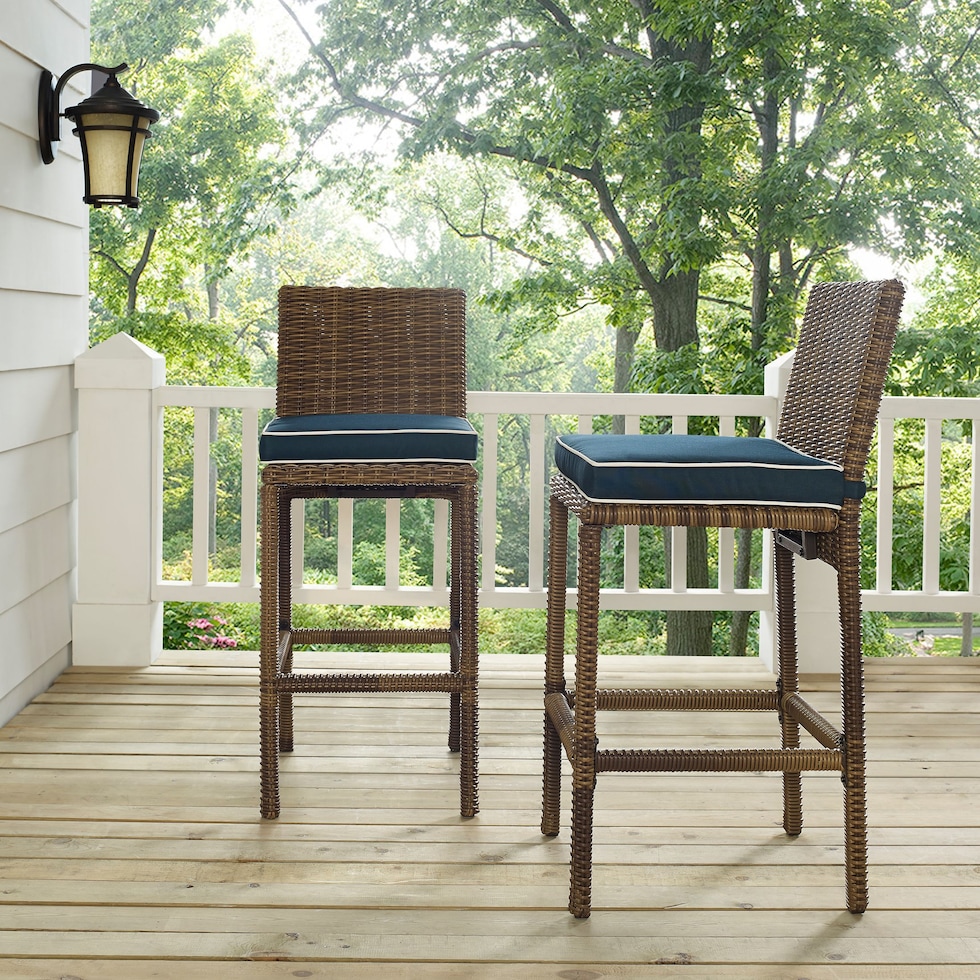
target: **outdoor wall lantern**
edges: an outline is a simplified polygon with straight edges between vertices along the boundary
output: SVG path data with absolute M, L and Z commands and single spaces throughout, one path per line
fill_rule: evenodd
M 139 204 L 137 193 L 140 163 L 144 141 L 150 136 L 149 126 L 160 119 L 159 112 L 143 104 L 121 87 L 115 76 L 129 68 L 125 63 L 112 68 L 86 63 L 69 68 L 54 86 L 51 71 L 42 70 L 39 89 L 38 116 L 40 152 L 44 164 L 53 163 L 60 138 L 60 98 L 67 81 L 81 71 L 99 71 L 109 76 L 101 89 L 75 106 L 65 109 L 63 115 L 77 126 L 73 131 L 80 138 L 85 180 L 84 202 L 98 208 L 104 205 L 124 205 L 135 209 Z

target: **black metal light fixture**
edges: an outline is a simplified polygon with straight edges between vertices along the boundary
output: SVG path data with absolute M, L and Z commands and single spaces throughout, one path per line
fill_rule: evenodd
M 112 68 L 86 63 L 69 68 L 54 86 L 51 71 L 42 70 L 38 101 L 38 119 L 40 152 L 44 164 L 53 163 L 60 138 L 60 98 L 67 81 L 81 71 L 97 71 L 109 76 L 101 89 L 75 106 L 65 109 L 63 115 L 75 124 L 74 134 L 80 137 L 85 184 L 84 201 L 96 207 L 107 205 L 122 205 L 134 208 L 140 204 L 137 194 L 140 163 L 144 142 L 150 135 L 149 126 L 160 119 L 159 112 L 143 104 L 120 86 L 116 76 L 129 68 L 125 63 Z

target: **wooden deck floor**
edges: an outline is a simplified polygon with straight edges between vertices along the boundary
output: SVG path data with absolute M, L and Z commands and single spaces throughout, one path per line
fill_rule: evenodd
M 297 720 L 297 751 L 284 762 L 283 816 L 275 823 L 258 818 L 254 654 L 170 656 L 147 670 L 73 669 L 0 732 L 0 976 L 6 980 L 144 980 L 258 980 L 266 978 L 578 980 L 609 978 L 801 978 L 835 980 L 980 977 L 980 661 L 876 661 L 869 664 L 871 908 L 863 917 L 843 912 L 841 787 L 834 774 L 805 777 L 805 834 L 793 841 L 781 834 L 778 777 L 768 775 L 606 775 L 599 781 L 594 915 L 584 922 L 567 915 L 567 831 L 553 841 L 539 836 L 540 662 L 534 658 L 488 658 L 482 666 L 481 814 L 470 822 L 458 819 L 455 761 L 445 750 L 443 700 L 426 696 L 302 698 Z M 769 721 L 757 715 L 610 715 L 610 739 L 630 729 L 651 744 L 724 744 L 760 738 Z M 665 660 L 622 658 L 609 662 L 606 681 L 672 668 Z M 709 666 L 744 674 L 731 685 L 754 683 L 755 662 L 713 661 Z M 813 696 L 819 705 L 833 703 L 830 691 Z

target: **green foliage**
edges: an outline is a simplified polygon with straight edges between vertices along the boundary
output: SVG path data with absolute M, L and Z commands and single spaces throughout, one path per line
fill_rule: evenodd
M 122 80 L 162 113 L 142 161 L 139 210 L 101 209 L 91 215 L 92 342 L 97 342 L 119 331 L 129 332 L 168 357 L 168 377 L 172 382 L 240 384 L 250 379 L 253 361 L 259 363 L 264 341 L 232 295 L 222 296 L 221 284 L 261 237 L 270 234 L 295 201 L 289 175 L 296 165 L 285 151 L 289 135 L 286 116 L 268 65 L 258 64 L 251 40 L 243 35 L 208 33 L 229 4 L 204 0 L 176 5 L 163 0 L 117 5 L 98 0 L 93 9 L 93 57 L 97 60 L 125 55 L 134 67 Z
M 319 9 L 314 48 L 288 83 L 257 58 L 249 37 L 215 30 L 229 0 L 93 0 L 93 60 L 126 59 L 134 66 L 122 82 L 164 114 L 144 157 L 140 211 L 98 210 L 91 218 L 92 341 L 122 330 L 167 355 L 170 382 L 197 384 L 275 383 L 275 291 L 281 282 L 462 286 L 469 296 L 469 387 L 488 390 L 652 390 L 666 392 L 759 392 L 764 364 L 791 347 L 805 289 L 815 278 L 854 278 L 848 250 L 858 245 L 909 261 L 943 251 L 944 258 L 923 284 L 925 302 L 898 339 L 888 393 L 977 396 L 980 293 L 975 118 L 980 80 L 975 3 L 802 0 L 796 5 L 732 2 L 522 4 L 449 0 L 336 1 Z M 516 586 L 528 582 L 527 425 L 501 415 L 497 529 L 498 580 Z M 914 422 L 896 428 L 895 587 L 921 588 L 922 429 Z M 212 576 L 235 577 L 240 543 L 240 420 L 223 410 L 213 425 L 214 497 Z M 941 588 L 961 588 L 967 573 L 969 424 L 952 421 L 944 429 Z M 191 534 L 191 413 L 167 409 L 164 538 L 169 574 L 185 575 Z M 410 546 L 399 571 L 405 585 L 429 579 L 431 511 L 411 501 L 401 511 Z M 483 610 L 481 623 L 502 650 L 541 650 L 538 614 Z M 602 630 L 612 650 L 662 649 L 661 619 L 604 613 Z M 354 575 L 373 585 L 384 581 L 383 507 L 361 513 Z M 307 522 L 307 574 L 326 582 L 336 573 L 336 530 L 328 507 Z M 659 532 L 641 534 L 642 584 L 664 585 L 664 544 Z M 864 579 L 874 576 L 873 489 L 864 511 Z M 353 618 L 416 620 L 417 610 L 358 610 Z M 750 580 L 760 575 L 759 535 L 754 535 Z M 715 419 L 691 419 L 691 431 L 715 431 Z M 712 538 L 705 574 L 715 581 L 717 556 Z M 612 559 L 621 555 L 621 535 L 603 544 Z M 182 643 L 181 624 L 170 619 L 167 634 Z M 315 183 L 302 176 L 303 162 L 316 163 Z M 249 612 L 248 645 L 258 643 Z
M 909 655 L 910 649 L 908 642 L 888 631 L 889 621 L 885 614 L 877 612 L 862 612 L 862 655 L 869 657 L 884 657 Z
M 976 355 L 976 343 L 980 330 L 980 293 L 977 257 L 949 257 L 923 281 L 926 300 L 911 323 L 900 330 L 896 341 L 886 393 L 896 395 L 923 395 L 957 397 L 977 397 L 980 393 L 980 364 Z
M 177 50 L 199 48 L 219 19 L 229 8 L 229 0 L 180 0 L 179 4 L 171 0 L 93 0 L 91 12 L 91 40 L 93 53 L 112 52 L 131 63 L 144 59 L 157 62 L 169 57 Z
M 706 323 L 693 321 L 695 307 L 675 308 L 684 273 L 710 274 L 723 256 L 744 309 L 756 292 L 737 389 L 750 385 L 774 347 L 784 350 L 793 328 L 787 312 L 812 276 L 838 273 L 848 248 L 858 245 L 915 258 L 940 243 L 965 255 L 976 253 L 978 216 L 971 207 L 978 176 L 968 112 L 978 75 L 970 5 L 826 2 L 705 4 L 697 0 L 661 4 L 533 5 L 402 0 L 384 5 L 339 0 L 323 8 L 315 45 L 297 80 L 316 113 L 314 133 L 354 116 L 397 128 L 402 159 L 427 160 L 446 151 L 481 165 L 483 196 L 440 201 L 441 216 L 460 233 L 483 236 L 529 260 L 525 275 L 492 293 L 498 308 L 537 307 L 541 327 L 552 325 L 557 312 L 591 301 L 606 306 L 611 324 L 637 328 L 651 317 L 661 350 L 698 342 Z M 351 178 L 364 152 L 336 153 L 324 179 Z M 494 181 L 499 173 L 515 180 L 523 207 L 502 210 Z M 377 170 L 365 169 L 365 194 L 376 186 Z M 779 276 L 769 274 L 770 256 L 780 255 Z M 713 351 L 701 348 L 705 366 L 716 361 Z
M 225 319 L 215 320 L 189 318 L 184 312 L 134 312 L 116 317 L 94 319 L 90 330 L 92 343 L 97 344 L 118 332 L 126 332 L 153 350 L 166 354 L 168 383 L 178 384 L 243 385 L 251 379 L 251 363 Z
M 643 4 L 622 0 L 601 4 L 526 4 L 397 0 L 384 4 L 337 0 L 321 7 L 307 62 L 295 81 L 309 105 L 315 137 L 353 117 L 397 131 L 399 158 L 416 163 L 452 153 L 476 167 L 478 193 L 438 197 L 437 213 L 460 235 L 480 237 L 527 260 L 523 274 L 486 290 L 494 311 L 520 317 L 516 340 L 555 328 L 559 315 L 599 303 L 616 335 L 615 353 L 593 361 L 617 390 L 758 392 L 765 363 L 792 346 L 798 302 L 813 278 L 854 277 L 848 253 L 855 245 L 913 259 L 941 247 L 963 256 L 977 255 L 980 210 L 973 206 L 980 177 L 972 124 L 980 63 L 974 44 L 974 5 L 803 0 L 795 5 L 756 2 Z M 349 180 L 367 155 L 360 199 L 377 203 L 377 154 L 338 152 L 323 168 L 324 183 Z M 499 177 L 510 177 L 519 191 L 512 209 L 497 207 Z M 931 371 L 937 358 L 911 359 L 907 376 Z M 508 553 L 502 563 L 517 570 L 520 560 Z
M 479 613 L 479 644 L 481 654 L 500 653 L 542 655 L 545 648 L 545 636 L 546 630 L 545 613 L 541 610 L 523 610 L 481 609 Z

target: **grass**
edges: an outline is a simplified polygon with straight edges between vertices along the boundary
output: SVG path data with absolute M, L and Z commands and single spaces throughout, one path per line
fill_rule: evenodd
M 917 614 L 913 617 L 891 614 L 884 614 L 889 628 L 899 628 L 918 629 L 944 627 L 959 628 L 961 624 L 955 615 L 949 614 Z
M 935 641 L 931 651 L 934 656 L 959 656 L 961 647 L 961 637 L 953 636 L 935 637 Z M 973 655 L 975 656 L 980 655 L 980 649 L 977 645 L 980 640 L 980 636 L 974 640 Z

